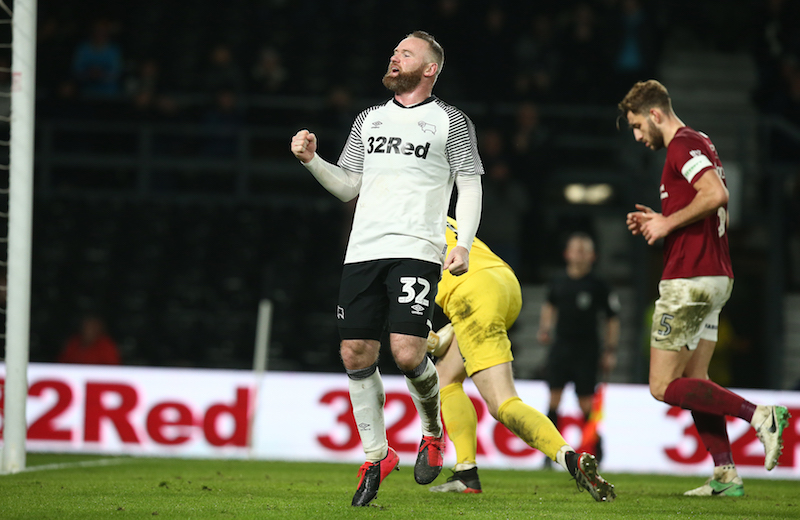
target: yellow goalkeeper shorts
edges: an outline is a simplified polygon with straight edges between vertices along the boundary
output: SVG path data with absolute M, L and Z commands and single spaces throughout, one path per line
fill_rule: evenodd
M 446 300 L 446 306 L 443 310 L 452 323 L 468 375 L 513 360 L 510 341 L 507 332 L 520 313 L 522 300 L 520 284 L 512 270 L 508 268 L 498 267 L 479 270 L 469 275 Z

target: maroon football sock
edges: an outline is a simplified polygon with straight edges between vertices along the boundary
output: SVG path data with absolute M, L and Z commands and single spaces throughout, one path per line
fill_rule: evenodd
M 738 417 L 749 422 L 752 418 L 756 405 L 746 400 L 734 393 L 709 380 L 690 378 L 678 378 L 671 382 L 665 392 L 664 401 L 668 404 L 690 410 L 716 415 L 728 415 Z
M 692 415 L 696 427 L 700 437 L 707 450 L 712 456 L 715 466 L 720 466 L 729 464 L 733 464 L 731 448 L 727 433 L 725 416 L 715 415 L 696 411 L 692 411 Z

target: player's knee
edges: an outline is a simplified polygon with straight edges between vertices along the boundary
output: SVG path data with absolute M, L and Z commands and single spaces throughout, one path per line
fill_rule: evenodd
M 395 362 L 399 369 L 404 372 L 408 372 L 413 370 L 418 367 L 425 357 L 425 352 L 421 353 L 411 348 L 403 348 L 401 349 L 396 349 L 393 353 Z
M 340 354 L 344 367 L 349 370 L 355 370 L 370 366 L 377 361 L 377 353 L 368 342 L 361 340 L 343 340 L 340 346 Z

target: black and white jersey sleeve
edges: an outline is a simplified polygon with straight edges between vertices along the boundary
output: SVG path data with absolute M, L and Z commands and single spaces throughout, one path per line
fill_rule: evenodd
M 447 155 L 451 171 L 454 175 L 465 174 L 484 174 L 483 166 L 479 156 L 475 127 L 471 120 L 460 110 L 437 100 L 450 118 L 450 131 L 447 146 Z

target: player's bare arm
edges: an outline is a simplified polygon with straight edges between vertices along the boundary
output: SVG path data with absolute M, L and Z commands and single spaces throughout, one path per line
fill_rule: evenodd
M 306 128 L 297 132 L 291 142 L 291 151 L 301 162 L 306 163 L 312 160 L 315 154 L 317 146 L 317 140 L 316 135 L 310 132 Z
M 550 302 L 545 302 L 542 306 L 540 316 L 540 320 L 539 329 L 537 335 L 537 340 L 544 345 L 549 345 L 552 341 L 552 330 L 556 320 L 557 312 L 554 306 Z
M 444 269 L 447 269 L 452 275 L 459 276 L 466 273 L 469 268 L 469 251 L 465 248 L 461 246 L 456 246 L 451 250 L 446 259 L 444 265 Z
M 665 218 L 661 213 L 647 214 L 643 217 L 650 217 L 645 221 L 641 223 L 641 233 L 650 246 L 673 231 L 702 219 L 714 213 L 728 202 L 728 191 L 715 170 L 711 169 L 705 172 L 693 185 L 697 193 L 690 204 Z

